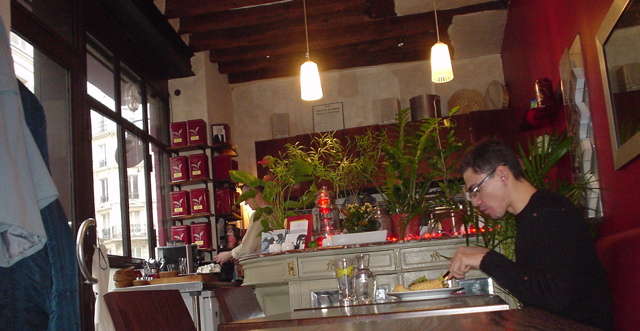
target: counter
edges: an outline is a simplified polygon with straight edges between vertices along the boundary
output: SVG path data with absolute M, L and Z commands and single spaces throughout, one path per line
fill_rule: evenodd
M 254 286 L 259 301 L 266 315 L 290 312 L 296 309 L 320 307 L 319 298 L 336 291 L 337 286 L 333 266 L 333 259 L 340 257 L 352 257 L 360 253 L 370 254 L 370 268 L 376 276 L 379 289 L 390 292 L 397 283 L 407 285 L 422 276 L 432 279 L 439 277 L 448 269 L 449 261 L 458 247 L 466 245 L 466 238 L 447 238 L 410 242 L 344 246 L 269 254 L 244 258 L 239 261 L 244 270 L 244 285 Z M 482 272 L 475 270 L 468 273 L 467 278 L 487 277 Z

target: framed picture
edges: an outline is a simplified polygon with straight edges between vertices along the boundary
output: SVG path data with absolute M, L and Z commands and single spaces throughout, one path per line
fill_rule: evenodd
M 278 230 L 274 230 L 265 232 L 262 233 L 261 252 L 264 253 L 269 253 L 269 245 L 274 244 L 281 244 L 285 242 L 287 230 L 283 229 Z
M 325 132 L 339 130 L 344 129 L 344 125 L 343 102 L 338 102 L 336 103 L 332 103 L 320 105 L 313 106 L 313 118 L 314 132 Z
M 287 218 L 287 226 L 288 234 L 286 239 L 294 244 L 294 249 L 302 249 L 306 247 L 306 242 L 310 240 L 312 232 L 313 226 L 313 216 L 309 214 L 294 216 Z
M 224 144 L 231 144 L 231 140 L 230 127 L 227 123 L 216 123 L 211 125 L 211 133 L 212 137 L 211 141 L 213 146 Z

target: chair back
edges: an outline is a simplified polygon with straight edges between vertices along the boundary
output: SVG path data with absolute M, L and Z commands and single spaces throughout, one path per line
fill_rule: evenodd
M 115 329 L 118 331 L 146 331 L 150 330 L 159 331 L 196 331 L 196 327 L 181 295 L 178 290 L 144 290 L 140 291 L 110 292 L 104 295 L 105 301 L 111 315 Z
M 224 318 L 224 323 L 265 316 L 263 311 L 256 297 L 252 287 L 244 286 L 237 287 L 223 287 L 214 289 L 215 296 L 218 302 Z

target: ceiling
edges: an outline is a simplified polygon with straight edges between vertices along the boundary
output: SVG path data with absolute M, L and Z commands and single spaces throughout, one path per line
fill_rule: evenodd
M 226 74 L 231 84 L 298 75 L 300 66 L 305 60 L 306 51 L 303 0 L 165 0 L 165 15 L 194 52 L 208 51 L 210 62 L 217 63 L 220 74 Z M 428 60 L 430 48 L 437 40 L 432 0 L 306 0 L 310 59 L 318 64 L 321 72 L 325 71 L 394 63 Z M 451 46 L 453 61 L 500 53 L 509 0 L 438 0 L 437 11 L 440 40 Z

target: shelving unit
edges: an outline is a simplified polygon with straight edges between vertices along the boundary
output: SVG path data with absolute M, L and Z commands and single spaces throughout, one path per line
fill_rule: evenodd
M 201 144 L 173 147 L 168 148 L 175 156 L 180 156 L 184 153 L 195 151 L 201 151 L 207 155 L 208 165 L 210 164 L 207 169 L 208 173 L 206 178 L 190 179 L 170 182 L 171 191 L 180 191 L 185 187 L 197 186 L 206 188 L 208 193 L 208 199 L 209 203 L 207 212 L 171 217 L 172 224 L 178 224 L 182 225 L 187 221 L 192 221 L 198 219 L 205 219 L 211 226 L 211 248 L 197 248 L 203 252 L 216 253 L 221 250 L 221 242 L 224 238 L 224 230 L 227 223 L 243 219 L 239 211 L 234 210 L 235 196 L 233 196 L 233 201 L 230 200 L 229 213 L 216 213 L 216 189 L 227 188 L 233 193 L 235 192 L 236 183 L 228 179 L 213 179 L 214 166 L 213 161 L 214 156 L 223 156 L 236 157 L 238 154 L 235 146 L 228 143 L 216 143 L 211 145 Z M 220 227 L 219 221 L 223 222 L 222 227 Z

